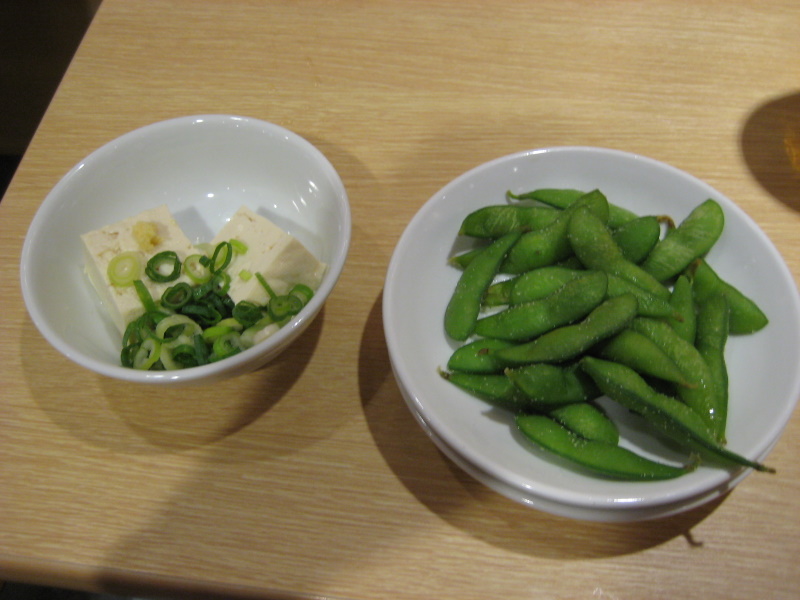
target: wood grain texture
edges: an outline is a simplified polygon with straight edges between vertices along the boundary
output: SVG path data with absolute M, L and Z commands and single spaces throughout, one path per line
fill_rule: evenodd
M 749 477 L 727 498 L 680 516 L 641 524 L 582 523 L 539 513 L 509 501 L 472 480 L 439 453 L 411 417 L 392 378 L 381 322 L 381 291 L 391 253 L 406 224 L 427 199 L 455 176 L 487 160 L 521 150 L 554 145 L 597 145 L 641 153 L 690 171 L 735 200 L 771 237 L 797 279 L 800 274 L 800 174 L 790 166 L 791 149 L 800 153 L 800 97 L 796 66 L 800 50 L 800 6 L 793 2 L 627 1 L 464 2 L 193 0 L 104 0 L 0 207 L 0 266 L 3 306 L 0 322 L 0 577 L 86 588 L 257 598 L 526 599 L 795 598 L 800 584 L 795 558 L 800 547 L 800 422 L 795 415 L 769 459 L 778 475 Z M 140 389 L 82 372 L 50 348 L 27 318 L 19 289 L 19 250 L 29 222 L 46 193 L 70 167 L 95 148 L 132 129 L 165 118 L 209 112 L 249 115 L 288 127 L 321 148 L 341 174 L 352 201 L 353 237 L 348 264 L 324 311 L 301 340 L 267 368 L 186 397 L 183 392 Z

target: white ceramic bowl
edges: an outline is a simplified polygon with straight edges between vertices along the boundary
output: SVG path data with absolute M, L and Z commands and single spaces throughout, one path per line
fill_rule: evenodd
M 601 189 L 611 201 L 642 214 L 668 214 L 679 222 L 701 201 L 713 196 L 724 208 L 727 228 L 707 259 L 720 275 L 755 300 L 770 318 L 770 325 L 752 336 L 731 337 L 727 347 L 730 388 L 728 444 L 731 449 L 752 459 L 764 459 L 779 437 L 794 408 L 800 392 L 800 304 L 793 278 L 772 243 L 744 212 L 722 194 L 692 176 L 654 160 L 614 150 L 579 147 L 562 147 L 529 151 L 500 158 L 465 173 L 436 193 L 411 221 L 397 245 L 387 272 L 383 303 L 384 326 L 393 370 L 410 410 L 440 449 L 470 474 L 506 496 L 544 511 L 574 518 L 603 521 L 641 520 L 670 515 L 701 505 L 729 491 L 751 471 L 744 469 L 728 470 L 706 466 L 672 481 L 631 483 L 608 480 L 580 473 L 531 448 L 517 432 L 510 414 L 490 407 L 441 378 L 436 368 L 444 367 L 455 346 L 443 332 L 443 313 L 461 272 L 447 265 L 448 257 L 469 247 L 456 234 L 466 214 L 484 205 L 504 203 L 506 190 L 519 193 L 539 188 Z M 654 457 L 678 458 L 654 438 L 642 435 L 635 419 L 620 409 L 612 412 L 620 425 L 623 445 Z
M 26 306 L 37 328 L 54 347 L 76 363 L 103 375 L 133 382 L 168 384 L 205 383 L 250 371 L 272 360 L 309 326 L 336 284 L 346 260 L 351 234 L 351 219 L 347 193 L 339 176 L 324 155 L 307 141 L 282 127 L 255 119 L 226 115 L 186 116 L 152 124 L 126 134 L 96 150 L 68 172 L 46 197 L 31 223 L 23 247 L 21 262 L 21 285 Z M 315 296 L 292 322 L 263 342 L 235 356 L 214 364 L 175 371 L 150 372 L 124 368 L 119 364 L 120 336 L 107 317 L 84 273 L 81 234 L 166 203 L 189 239 L 207 243 L 242 204 L 265 216 L 301 241 L 328 269 Z

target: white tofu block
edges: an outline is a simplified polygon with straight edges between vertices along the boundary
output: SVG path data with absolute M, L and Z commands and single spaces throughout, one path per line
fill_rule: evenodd
M 272 289 L 278 294 L 285 294 L 297 283 L 305 284 L 315 291 L 319 286 L 327 266 L 311 254 L 303 244 L 267 219 L 257 214 L 247 207 L 241 207 L 219 232 L 212 242 L 212 246 L 233 239 L 239 240 L 247 246 L 247 252 L 235 257 L 228 269 L 232 280 L 229 294 L 235 303 L 246 300 L 262 305 L 267 303 L 269 296 L 254 273 L 261 273 Z M 253 275 L 250 279 L 244 280 L 238 275 L 243 270 Z
M 114 257 L 124 252 L 133 251 L 141 252 L 144 263 L 159 252 L 170 250 L 175 251 L 182 262 L 189 255 L 198 251 L 182 231 L 166 206 L 160 206 L 81 236 L 84 247 L 85 261 L 85 270 L 109 315 L 119 330 L 123 333 L 128 323 L 143 314 L 144 308 L 133 286 L 121 287 L 111 284 L 108 275 L 108 265 Z M 154 299 L 158 301 L 166 288 L 184 280 L 191 283 L 183 273 L 178 280 L 167 283 L 154 283 L 143 274 L 142 279 Z M 149 247 L 143 248 L 141 242 L 134 234 L 134 228 L 137 223 L 150 223 L 154 226 L 155 236 L 149 239 Z

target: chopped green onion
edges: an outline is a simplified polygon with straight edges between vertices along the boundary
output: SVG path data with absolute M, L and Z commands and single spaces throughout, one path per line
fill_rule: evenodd
M 256 272 L 255 275 L 259 282 L 265 290 L 270 299 L 276 297 L 277 295 L 260 272 Z
M 247 281 L 248 281 L 252 278 L 253 274 L 251 271 L 245 269 L 241 269 L 238 274 L 239 278 L 246 282 Z
M 193 296 L 193 291 L 191 286 L 185 282 L 181 282 L 167 288 L 161 296 L 161 303 L 163 307 L 173 310 L 181 309 Z
M 133 283 L 139 298 L 146 312 L 158 312 L 158 308 L 149 291 L 141 279 L 136 279 Z
M 184 305 L 181 310 L 184 315 L 190 315 L 203 326 L 210 326 L 215 325 L 223 318 L 219 311 L 214 306 L 194 303 L 189 303 Z
M 212 343 L 218 338 L 224 335 L 235 332 L 235 331 L 232 327 L 218 324 L 213 326 L 212 326 L 205 329 L 202 334 L 203 340 L 207 343 Z
M 141 343 L 136 351 L 133 358 L 133 368 L 143 370 L 149 370 L 159 359 L 161 351 L 161 343 L 153 338 L 148 338 Z
M 210 269 L 212 274 L 225 270 L 231 263 L 233 252 L 231 243 L 227 241 L 223 241 L 217 245 L 211 258 Z
M 157 338 L 164 342 L 170 342 L 181 336 L 186 336 L 191 337 L 199 333 L 202 333 L 202 329 L 198 323 L 186 315 L 175 314 L 164 318 L 156 325 L 155 334 Z
M 120 287 L 127 287 L 133 285 L 134 281 L 141 278 L 142 273 L 144 269 L 144 259 L 140 252 L 134 251 L 129 251 L 118 254 L 110 261 L 107 268 L 107 274 L 110 282 L 114 285 Z
M 244 254 L 248 251 L 248 247 L 245 243 L 240 240 L 236 239 L 231 239 L 229 242 L 233 251 L 237 254 Z
M 263 316 L 261 308 L 253 302 L 243 300 L 236 304 L 233 309 L 233 318 L 245 328 L 247 328 L 253 325 L 260 320 Z
M 181 270 L 181 262 L 176 252 L 168 250 L 159 253 L 150 258 L 144 271 L 150 279 L 158 283 L 167 283 L 175 280 L 180 276 Z
M 300 312 L 303 307 L 302 301 L 297 296 L 289 295 L 277 296 L 271 299 L 268 306 L 268 310 L 271 317 L 276 321 L 282 321 L 295 315 Z
M 230 288 L 231 282 L 231 277 L 227 272 L 221 271 L 214 272 L 211 282 L 213 290 L 217 295 L 222 296 L 227 294 Z
M 213 341 L 211 360 L 220 360 L 235 355 L 243 350 L 240 340 L 240 335 L 236 332 L 232 332 L 218 337 Z
M 297 296 L 302 302 L 304 306 L 313 298 L 314 292 L 310 287 L 304 284 L 297 284 L 290 290 L 289 294 L 293 296 Z
M 185 259 L 183 267 L 184 271 L 190 280 L 198 284 L 208 282 L 211 278 L 211 273 L 207 266 L 209 261 L 208 257 L 200 254 L 192 254 Z
M 233 317 L 229 317 L 221 320 L 218 324 L 224 326 L 229 327 L 234 330 L 240 332 L 244 328 L 242 324 L 237 320 Z

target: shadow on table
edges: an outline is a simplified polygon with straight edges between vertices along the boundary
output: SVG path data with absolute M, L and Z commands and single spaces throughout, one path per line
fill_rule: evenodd
M 796 211 L 800 211 L 800 92 L 769 100 L 757 107 L 749 117 L 742 128 L 740 140 L 741 148 L 745 162 L 753 175 L 763 188 L 777 199 Z
M 207 445 L 221 440 L 250 425 L 275 406 L 300 377 L 316 348 L 325 316 L 324 306 L 304 334 L 275 359 L 252 373 L 227 381 L 222 385 L 194 385 L 183 387 L 135 385 L 105 377 L 96 377 L 88 372 L 71 380 L 57 381 L 41 376 L 37 359 L 46 343 L 40 336 L 31 334 L 23 337 L 23 368 L 34 398 L 51 420 L 74 436 L 96 446 L 110 449 L 126 454 L 154 454 L 178 452 Z M 84 398 L 80 405 L 64 406 L 65 399 Z M 87 386 L 97 386 L 99 393 L 85 394 Z M 122 421 L 126 427 L 120 428 L 117 421 Z
M 560 559 L 580 559 L 629 554 L 662 544 L 682 535 L 690 546 L 703 542 L 692 538 L 691 530 L 714 510 L 722 500 L 717 500 L 702 507 L 676 516 L 638 523 L 600 523 L 572 520 L 531 509 L 506 498 L 478 482 L 441 454 L 414 419 L 392 377 L 388 351 L 382 331 L 382 295 L 374 303 L 363 333 L 360 355 L 359 385 L 366 418 L 374 440 L 389 466 L 408 490 L 433 512 L 454 526 L 483 541 L 516 553 Z

